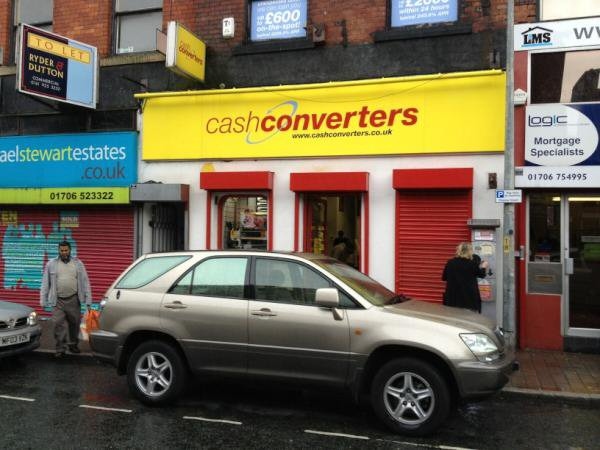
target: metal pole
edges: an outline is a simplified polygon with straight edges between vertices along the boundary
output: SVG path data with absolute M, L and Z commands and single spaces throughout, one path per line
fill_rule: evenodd
M 515 235 L 514 231 L 515 225 L 515 203 L 504 203 L 503 229 L 503 327 L 510 343 L 514 344 L 516 340 L 515 313 Z M 504 189 L 514 189 L 514 75 L 513 71 L 514 61 L 514 0 L 507 0 L 506 51 L 506 113 L 504 167 Z

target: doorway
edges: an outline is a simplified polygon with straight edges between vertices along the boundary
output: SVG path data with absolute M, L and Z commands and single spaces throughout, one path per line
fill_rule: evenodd
M 561 296 L 561 319 L 563 336 L 595 338 L 600 338 L 600 195 L 594 195 L 573 193 L 563 194 L 557 192 L 529 193 L 529 236 L 528 293 L 539 294 L 553 294 Z
M 361 193 L 337 194 L 336 193 L 316 194 L 306 194 L 305 203 L 304 249 L 308 252 L 332 256 L 356 268 L 360 267 L 361 231 Z
M 563 198 L 563 203 L 566 207 L 565 228 L 565 304 L 567 334 L 592 337 L 600 337 L 600 196 L 568 195 Z

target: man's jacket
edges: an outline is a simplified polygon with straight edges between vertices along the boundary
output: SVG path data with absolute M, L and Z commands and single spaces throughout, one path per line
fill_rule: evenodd
M 43 274 L 42 283 L 40 293 L 40 305 L 43 307 L 48 306 L 55 307 L 57 300 L 57 264 L 62 263 L 59 257 L 57 257 L 48 261 Z M 77 280 L 77 294 L 81 304 L 91 305 L 92 301 L 91 288 L 86 270 L 82 262 L 77 257 L 70 257 L 76 266 Z

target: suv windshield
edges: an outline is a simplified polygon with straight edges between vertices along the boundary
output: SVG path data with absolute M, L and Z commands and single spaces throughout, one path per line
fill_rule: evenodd
M 337 277 L 361 295 L 372 304 L 376 306 L 381 306 L 395 303 L 399 303 L 406 300 L 406 297 L 398 295 L 388 289 L 376 281 L 350 266 L 335 259 L 315 259 L 314 262 L 321 267 Z

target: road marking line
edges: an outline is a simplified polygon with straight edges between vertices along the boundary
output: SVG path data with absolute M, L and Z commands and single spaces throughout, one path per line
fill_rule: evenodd
M 355 439 L 367 440 L 371 439 L 369 437 L 365 436 L 346 434 L 342 433 L 328 432 L 313 430 L 304 430 L 305 433 L 322 435 L 339 437 L 343 437 Z
M 129 409 L 111 408 L 98 406 L 86 405 L 79 405 L 80 408 L 92 409 L 108 411 L 130 413 L 133 411 Z
M 451 446 L 443 445 L 419 444 L 420 443 L 407 442 L 391 440 L 379 439 L 375 439 L 378 441 L 397 444 L 408 446 L 431 448 L 446 450 L 475 450 L 468 448 Z
M 26 401 L 30 402 L 34 402 L 35 400 L 35 399 L 19 397 L 4 395 L 0 395 L 0 399 L 1 398 L 12 400 Z
M 183 419 L 210 422 L 219 423 L 223 423 L 235 425 L 242 425 L 242 422 L 235 421 L 222 419 L 212 419 L 200 417 L 187 416 L 183 416 Z

